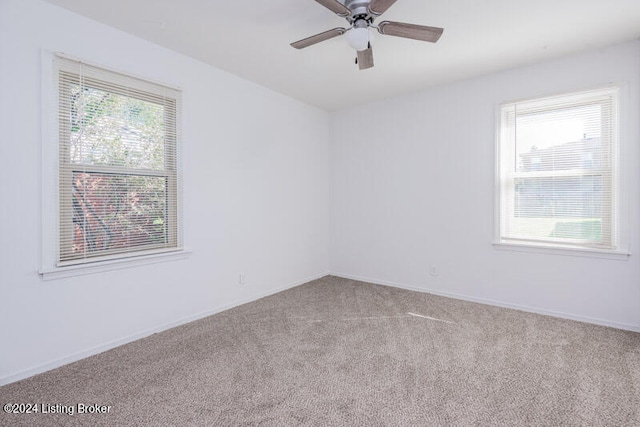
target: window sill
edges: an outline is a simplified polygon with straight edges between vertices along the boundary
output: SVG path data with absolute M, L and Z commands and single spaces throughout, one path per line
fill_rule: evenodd
M 568 247 L 553 247 L 528 243 L 528 244 L 505 242 L 493 242 L 494 248 L 500 250 L 507 250 L 525 252 L 549 254 L 557 255 L 583 257 L 587 257 L 617 260 L 628 260 L 631 255 L 631 253 L 624 251 L 612 251 L 592 249 L 581 248 L 566 246 Z
M 38 272 L 43 281 L 55 280 L 90 274 L 105 272 L 121 269 L 176 260 L 185 259 L 191 255 L 191 251 L 179 250 L 177 251 L 165 252 L 131 257 L 119 259 L 99 261 L 81 264 L 43 269 Z

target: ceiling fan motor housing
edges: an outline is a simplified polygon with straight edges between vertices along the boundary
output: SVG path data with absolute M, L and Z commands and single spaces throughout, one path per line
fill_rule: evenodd
M 375 17 L 369 13 L 368 8 L 370 0 L 345 0 L 344 5 L 351 11 L 351 15 L 345 18 L 352 24 L 361 20 L 371 25 Z

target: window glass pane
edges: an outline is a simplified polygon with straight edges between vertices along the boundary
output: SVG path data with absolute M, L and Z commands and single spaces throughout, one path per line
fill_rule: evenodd
M 73 176 L 72 200 L 73 204 L 73 240 L 71 257 L 82 256 L 109 251 L 118 251 L 133 247 L 163 245 L 168 242 L 167 229 L 167 185 L 166 178 L 161 177 L 75 172 Z
M 566 108 L 535 113 L 526 113 L 517 115 L 515 127 L 516 127 L 515 146 L 516 151 L 515 166 L 515 171 L 539 171 L 562 170 L 600 167 L 601 151 L 601 105 L 586 105 L 574 108 Z
M 555 239 L 568 239 L 593 242 L 601 241 L 602 235 L 603 199 L 602 176 L 594 176 L 535 178 L 519 178 L 515 179 L 514 217 L 512 223 L 512 233 L 524 238 Z
M 164 170 L 165 141 L 164 122 L 164 107 L 158 104 L 86 86 L 74 85 L 71 89 L 71 119 L 70 150 L 71 162 L 75 164 L 119 166 L 129 168 Z

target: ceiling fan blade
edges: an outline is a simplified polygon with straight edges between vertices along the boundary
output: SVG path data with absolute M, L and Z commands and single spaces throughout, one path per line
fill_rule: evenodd
M 290 45 L 297 49 L 301 49 L 332 38 L 342 35 L 346 32 L 345 28 L 338 27 L 306 38 L 295 42 Z
M 336 0 L 314 0 L 341 17 L 346 17 L 350 15 L 351 11 L 345 6 L 341 3 Z
M 388 10 L 397 0 L 372 0 L 368 6 L 368 11 L 372 14 L 378 16 L 382 14 Z
M 424 26 L 411 24 L 387 21 L 383 21 L 378 26 L 378 30 L 381 34 L 394 36 L 429 42 L 437 42 L 444 31 L 443 28 Z
M 368 49 L 361 51 L 357 51 L 357 56 L 359 69 L 362 70 L 371 68 L 374 66 L 372 49 L 370 46 Z

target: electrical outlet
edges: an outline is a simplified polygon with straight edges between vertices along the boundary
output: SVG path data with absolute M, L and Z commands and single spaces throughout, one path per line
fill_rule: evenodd
M 429 275 L 433 277 L 437 277 L 439 275 L 437 267 L 434 265 L 430 265 L 429 268 Z
M 245 273 L 239 273 L 239 277 L 238 282 L 240 285 L 244 285 L 246 282 L 246 277 Z

